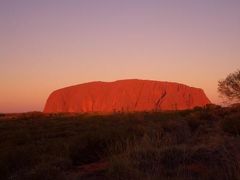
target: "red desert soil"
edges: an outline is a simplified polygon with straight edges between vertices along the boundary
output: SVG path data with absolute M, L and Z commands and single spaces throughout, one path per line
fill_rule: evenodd
M 92 112 L 107 113 L 123 111 L 125 112 L 144 111 L 174 110 L 192 109 L 197 106 L 202 106 L 211 103 L 202 89 L 187 86 L 179 83 L 144 80 L 138 80 L 134 79 L 132 80 L 121 80 L 113 82 L 92 82 L 68 87 L 54 91 L 49 97 L 44 108 L 44 112 L 48 113 L 65 112 Z
M 104 175 L 101 173 L 107 169 L 109 165 L 107 161 L 98 161 L 100 162 L 96 162 L 80 166 L 76 168 L 69 172 L 68 173 L 68 179 L 73 180 L 86 177 L 91 177 L 93 179 L 99 179 Z

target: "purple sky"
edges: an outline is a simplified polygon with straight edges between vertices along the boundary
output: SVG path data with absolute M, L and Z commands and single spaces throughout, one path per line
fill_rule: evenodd
M 53 90 L 70 85 L 96 80 L 109 81 L 128 78 L 149 79 L 178 82 L 197 87 L 203 88 L 212 102 L 221 103 L 217 93 L 217 81 L 240 67 L 240 0 L 234 0 L 117 0 L 34 0 L 0 0 L 0 7 L 0 112 L 16 112 L 38 110 L 42 110 L 47 97 Z

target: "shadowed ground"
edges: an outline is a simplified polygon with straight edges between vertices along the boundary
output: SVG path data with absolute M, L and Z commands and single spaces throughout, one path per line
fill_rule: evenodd
M 239 106 L 228 108 L 223 108 L 212 105 L 202 108 L 195 108 L 194 110 L 159 112 L 117 113 L 111 115 L 77 114 L 46 114 L 40 113 L 10 114 L 0 114 L 0 173 L 2 179 L 98 179 L 219 179 L 239 179 L 240 165 L 240 110 Z

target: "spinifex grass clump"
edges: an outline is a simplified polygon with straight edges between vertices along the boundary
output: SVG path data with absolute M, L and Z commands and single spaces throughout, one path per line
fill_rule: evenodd
M 239 108 L 235 107 L 229 108 L 208 107 L 204 108 L 197 108 L 193 110 L 182 111 L 123 113 L 117 113 L 109 115 L 85 114 L 50 114 L 34 113 L 7 115 L 1 117 L 0 124 L 0 171 L 1 179 L 94 179 L 204 179 L 239 179 L 240 143 L 238 127 L 239 121 Z M 101 169 L 101 176 L 95 172 L 99 162 L 103 162 L 108 165 Z M 95 165 L 87 170 L 82 167 L 91 167 L 92 163 Z M 83 176 L 84 172 L 89 174 Z

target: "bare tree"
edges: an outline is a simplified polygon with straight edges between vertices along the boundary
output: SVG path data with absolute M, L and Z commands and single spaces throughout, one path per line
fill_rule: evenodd
M 230 101 L 240 102 L 240 70 L 238 70 L 233 73 L 231 73 L 223 80 L 218 81 L 218 91 L 222 97 L 226 98 Z

